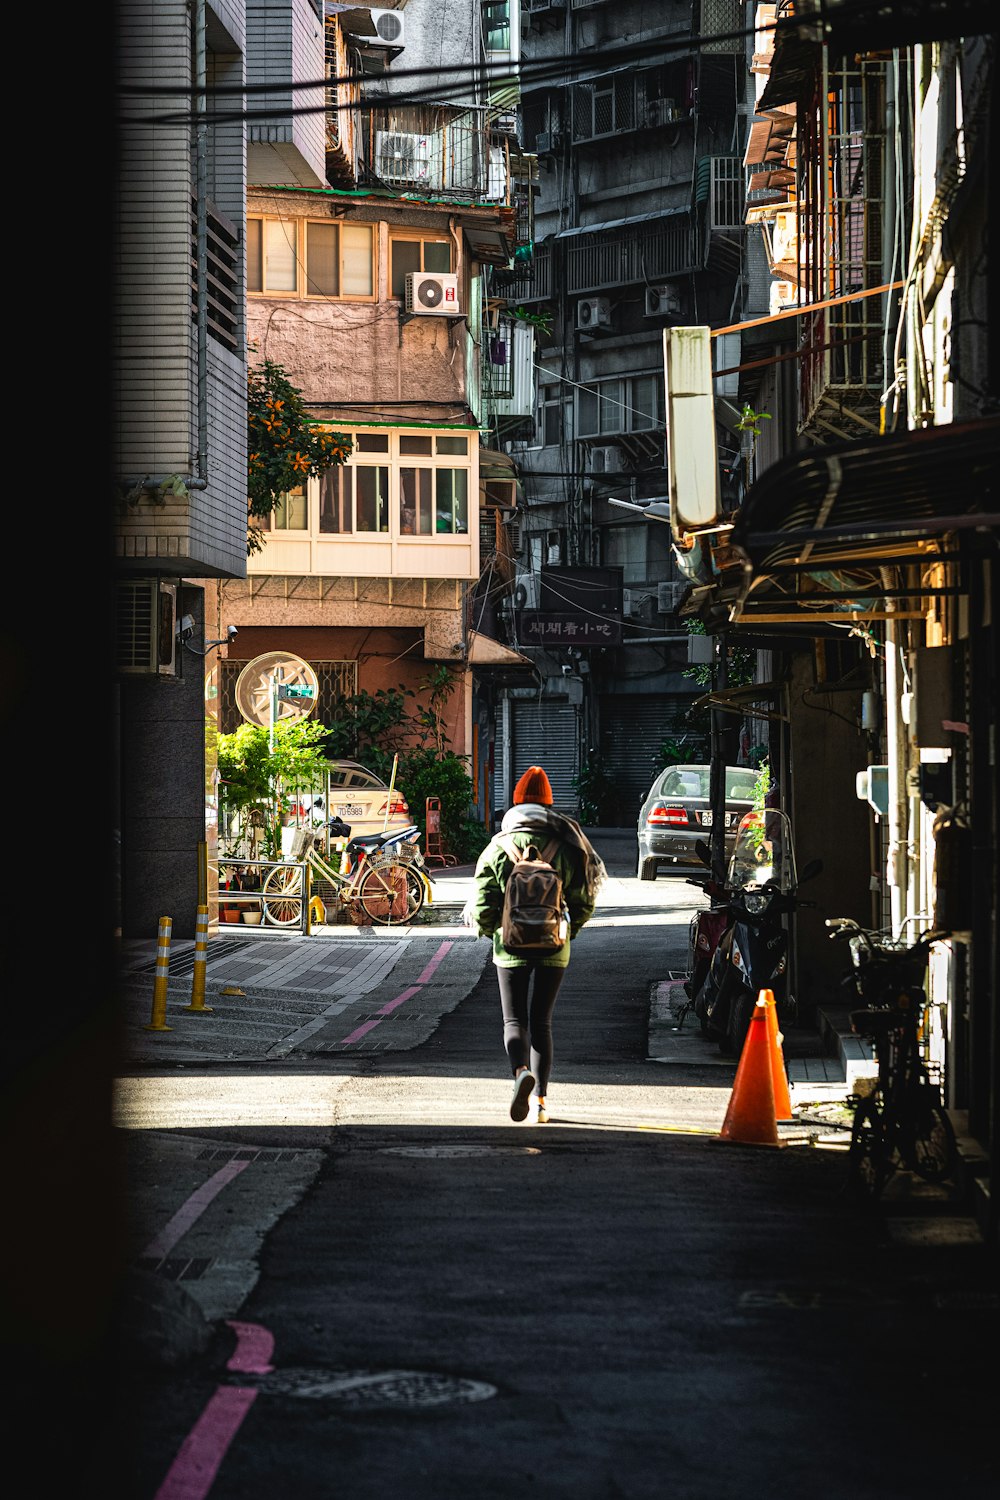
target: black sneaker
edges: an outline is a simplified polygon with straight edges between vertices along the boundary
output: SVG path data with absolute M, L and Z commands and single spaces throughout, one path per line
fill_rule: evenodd
M 510 1118 L 516 1122 L 522 1122 L 528 1114 L 530 1094 L 535 1084 L 535 1077 L 528 1069 L 516 1075 L 510 1107 Z

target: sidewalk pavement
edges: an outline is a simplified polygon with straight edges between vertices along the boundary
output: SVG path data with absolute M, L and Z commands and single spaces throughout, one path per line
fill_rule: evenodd
M 122 990 L 126 1000 L 125 1056 L 129 1065 L 278 1060 L 298 1053 L 348 1055 L 364 1036 L 366 1050 L 407 1051 L 427 1040 L 441 1020 L 474 989 L 490 957 L 489 945 L 475 938 L 461 923 L 461 911 L 472 892 L 473 865 L 432 869 L 433 899 L 410 926 L 356 926 L 345 915 L 313 928 L 311 935 L 249 926 L 221 927 L 209 938 L 202 1013 L 193 1011 L 194 941 L 177 939 L 171 944 L 164 1027 L 152 1027 L 157 941 L 124 941 L 121 945 Z M 876 1069 L 870 1046 L 850 1033 L 846 1014 L 824 1019 L 819 1029 L 794 1030 L 785 1039 L 786 1067 L 795 1104 L 845 1101 Z M 695 1019 L 684 1011 L 683 973 L 672 969 L 651 987 L 647 1059 L 666 1064 L 732 1069 L 736 1065 L 702 1035 Z M 607 920 L 615 924 L 617 911 L 649 908 L 651 921 L 670 908 L 674 921 L 690 893 L 665 882 L 647 885 L 621 875 L 622 859 L 611 861 L 602 904 Z M 393 1026 L 372 1035 L 390 1014 Z

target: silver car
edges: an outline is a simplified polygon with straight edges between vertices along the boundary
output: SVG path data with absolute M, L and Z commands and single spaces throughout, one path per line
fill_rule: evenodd
M 708 765 L 671 765 L 657 775 L 640 809 L 637 830 L 637 874 L 641 880 L 655 880 L 660 866 L 703 866 L 695 851 L 696 840 L 711 840 L 712 814 L 709 797 L 710 769 Z M 758 776 L 752 767 L 725 767 L 726 855 L 731 852 L 737 826 L 744 814 L 752 809 Z

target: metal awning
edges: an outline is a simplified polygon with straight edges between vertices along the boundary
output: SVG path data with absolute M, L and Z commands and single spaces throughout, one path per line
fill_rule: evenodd
M 596 234 L 620 228 L 625 228 L 640 224 L 687 215 L 691 212 L 690 207 L 684 206 L 676 208 L 655 210 L 651 212 L 599 223 L 576 226 L 558 232 L 554 235 L 546 238 L 559 239 L 588 234 Z
M 837 569 L 875 560 L 889 548 L 899 549 L 959 531 L 999 527 L 998 470 L 1000 466 L 1000 417 L 993 416 L 969 422 L 908 432 L 900 436 L 839 443 L 791 455 L 768 469 L 750 492 L 729 539 L 749 559 L 754 577 L 772 573 Z
M 788 716 L 773 709 L 765 709 L 760 706 L 765 701 L 780 701 L 784 686 L 777 682 L 765 682 L 714 690 L 695 699 L 692 705 L 693 709 L 714 708 L 752 718 L 757 718 L 774 722 L 789 722 Z
M 530 659 L 493 638 L 479 631 L 470 630 L 468 642 L 468 664 L 477 669 L 498 669 L 507 671 L 526 672 L 533 676 L 538 674 L 535 665 Z

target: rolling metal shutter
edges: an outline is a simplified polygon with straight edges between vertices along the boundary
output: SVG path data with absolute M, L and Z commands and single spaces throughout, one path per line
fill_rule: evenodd
M 686 738 L 685 744 L 692 743 L 692 731 L 687 717 L 691 701 L 690 696 L 651 695 L 604 695 L 600 700 L 600 740 L 602 764 L 617 780 L 621 789 L 621 816 L 625 827 L 632 822 L 656 774 L 665 764 L 660 755 L 660 747 L 664 740 Z M 693 741 L 698 759 L 707 762 L 710 748 L 707 736 L 694 735 Z
M 579 796 L 571 783 L 579 767 L 578 744 L 578 720 L 576 707 L 561 699 L 516 698 L 512 700 L 513 718 L 513 784 L 530 765 L 539 765 L 544 768 L 552 785 L 554 806 L 575 816 Z

